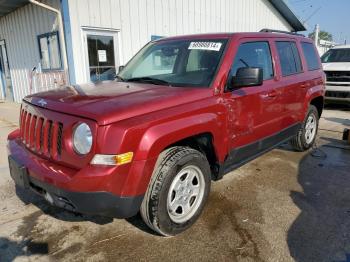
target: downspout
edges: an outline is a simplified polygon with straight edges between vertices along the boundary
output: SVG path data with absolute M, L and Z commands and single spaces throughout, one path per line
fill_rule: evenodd
M 65 38 L 63 26 L 62 17 L 60 10 L 54 8 L 48 5 L 42 3 L 35 0 L 29 0 L 29 2 L 35 5 L 39 6 L 55 13 L 56 13 L 58 21 L 59 31 L 59 36 L 61 44 L 61 48 L 63 55 L 63 64 L 64 70 L 67 75 L 67 77 L 69 77 L 68 70 L 67 53 L 66 51 Z

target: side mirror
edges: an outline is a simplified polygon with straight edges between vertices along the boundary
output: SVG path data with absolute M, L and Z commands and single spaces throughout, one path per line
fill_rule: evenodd
M 118 71 L 118 73 L 122 71 L 123 70 L 125 66 L 124 65 L 120 65 L 122 66 L 119 66 Z
M 231 84 L 231 89 L 235 89 L 241 87 L 258 86 L 263 84 L 263 70 L 262 68 L 252 67 L 242 67 L 237 70 L 236 76 L 232 77 Z

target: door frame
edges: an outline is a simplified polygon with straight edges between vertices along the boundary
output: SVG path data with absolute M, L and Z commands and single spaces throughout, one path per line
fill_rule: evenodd
M 88 27 L 83 26 L 81 35 L 82 39 L 82 45 L 84 56 L 84 62 L 85 82 L 91 82 L 90 78 L 89 63 L 88 51 L 87 44 L 87 35 L 92 35 L 111 36 L 113 37 L 114 53 L 115 68 L 117 73 L 118 71 L 118 65 L 119 67 L 121 61 L 120 56 L 120 30 L 108 28 L 104 28 Z

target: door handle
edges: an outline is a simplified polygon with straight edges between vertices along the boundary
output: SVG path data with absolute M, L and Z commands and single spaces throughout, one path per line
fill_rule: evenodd
M 304 83 L 299 86 L 304 89 L 305 88 L 311 87 L 310 86 L 310 84 L 308 83 Z
M 270 96 L 272 98 L 277 96 L 278 94 L 276 90 L 273 90 L 271 91 L 267 94 L 269 98 Z
M 275 90 L 270 90 L 272 91 L 268 91 L 267 93 L 259 95 L 264 99 L 273 98 L 277 96 L 278 94 L 279 93 Z

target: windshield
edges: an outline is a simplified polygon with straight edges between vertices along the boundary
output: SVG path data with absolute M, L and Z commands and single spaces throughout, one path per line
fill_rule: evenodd
M 321 58 L 322 63 L 326 63 L 341 62 L 350 62 L 350 48 L 346 49 L 331 49 L 326 52 Z
M 144 82 L 153 84 L 157 84 L 173 86 L 208 87 L 213 79 L 223 53 L 227 40 L 210 39 L 206 40 L 182 40 L 168 41 L 150 42 L 134 57 L 130 61 L 117 76 L 120 81 L 133 82 Z

